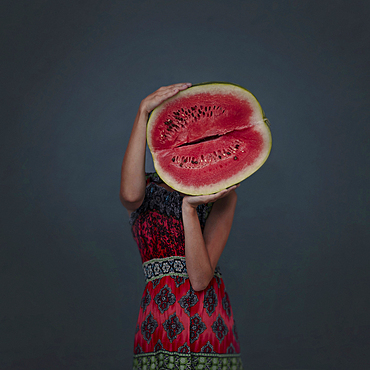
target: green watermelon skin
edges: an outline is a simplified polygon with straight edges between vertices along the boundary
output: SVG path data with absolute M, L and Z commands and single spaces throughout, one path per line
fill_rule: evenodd
M 211 194 L 219 191 L 241 182 L 260 168 L 267 159 L 271 150 L 272 140 L 269 124 L 260 105 L 255 97 L 247 90 L 237 85 L 223 82 L 211 82 L 192 86 L 169 99 L 156 108 L 150 115 L 147 126 L 147 139 L 149 148 L 152 154 L 155 168 L 162 180 L 173 189 L 185 194 L 194 195 Z

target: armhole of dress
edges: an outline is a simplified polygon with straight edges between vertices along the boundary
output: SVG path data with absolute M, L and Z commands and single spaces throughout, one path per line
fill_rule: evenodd
M 153 182 L 159 184 L 164 182 L 160 179 L 160 178 L 156 172 L 147 172 L 149 173 L 145 173 L 146 179 L 146 187 L 147 187 Z
M 149 187 L 151 183 L 156 182 L 154 179 L 155 174 L 159 179 L 158 174 L 149 172 L 147 173 L 145 173 L 146 183 L 145 196 L 143 200 L 143 202 L 136 210 L 132 212 L 129 218 L 129 222 L 131 226 L 132 227 L 138 216 L 143 209 L 146 209 L 147 205 L 147 199 L 148 201 L 147 195 L 149 190 L 148 187 Z

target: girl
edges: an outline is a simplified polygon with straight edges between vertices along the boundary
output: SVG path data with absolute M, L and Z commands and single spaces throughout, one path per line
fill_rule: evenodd
M 121 201 L 129 213 L 133 236 L 138 245 L 142 260 L 146 284 L 142 298 L 134 344 L 134 369 L 242 369 L 238 339 L 229 299 L 217 264 L 228 238 L 232 223 L 237 199 L 234 186 L 215 194 L 200 196 L 188 196 L 175 191 L 161 181 L 156 173 L 145 174 L 146 124 L 151 111 L 166 100 L 192 85 L 188 82 L 160 88 L 142 101 L 136 117 L 122 165 L 120 196 Z

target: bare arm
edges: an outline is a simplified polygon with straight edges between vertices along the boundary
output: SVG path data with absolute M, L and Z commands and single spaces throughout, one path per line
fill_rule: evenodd
M 214 275 L 215 268 L 226 244 L 230 232 L 237 199 L 234 189 L 238 186 L 234 186 L 228 189 L 212 195 L 195 197 L 185 197 L 183 200 L 182 210 L 185 238 L 185 253 L 187 270 L 191 284 L 194 290 L 199 291 L 205 289 Z M 215 202 L 206 223 L 203 234 L 202 232 L 196 210 L 197 205 L 210 202 Z
M 141 103 L 134 123 L 129 141 L 123 160 L 121 171 L 120 199 L 122 203 L 128 211 L 130 213 L 138 208 L 142 204 L 145 194 L 145 160 L 146 138 L 146 125 L 148 118 L 150 112 L 164 101 L 177 94 L 180 90 L 184 90 L 190 86 L 190 83 L 183 83 L 162 87 L 144 99 Z

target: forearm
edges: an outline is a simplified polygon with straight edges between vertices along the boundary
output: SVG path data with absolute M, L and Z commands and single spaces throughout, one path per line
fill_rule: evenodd
M 149 113 L 164 101 L 177 94 L 179 91 L 187 89 L 192 84 L 188 83 L 181 83 L 159 88 L 158 90 L 148 96 L 141 102 L 139 110 L 134 123 L 129 142 L 122 164 L 121 177 L 120 198 L 123 205 L 131 212 L 138 208 L 141 204 L 145 196 L 145 162 L 146 140 L 146 126 Z
M 121 175 L 121 180 L 120 197 L 123 204 L 126 208 L 130 208 L 130 205 L 133 204 L 142 202 L 145 192 L 145 162 L 146 140 L 146 125 L 148 117 L 148 113 L 142 109 L 139 109 L 134 123 L 129 141 L 122 164 Z
M 211 264 L 208 252 L 205 243 L 199 221 L 196 209 L 185 202 L 183 202 L 182 211 L 185 239 L 185 253 L 187 270 L 191 284 L 194 290 L 199 291 L 205 289 L 212 278 L 214 274 L 214 268 Z
M 235 185 L 216 194 L 192 197 L 188 196 L 184 197 L 182 206 L 182 210 L 185 240 L 185 253 L 187 269 L 190 281 L 194 290 L 202 290 L 206 288 L 214 274 L 214 270 L 225 246 L 230 232 L 237 199 L 237 196 L 234 190 L 239 185 Z M 197 205 L 204 204 L 213 203 L 212 211 L 209 215 L 203 232 L 202 232 L 196 210 Z

